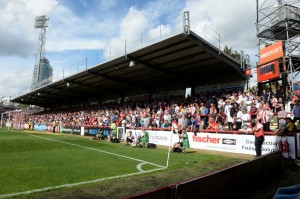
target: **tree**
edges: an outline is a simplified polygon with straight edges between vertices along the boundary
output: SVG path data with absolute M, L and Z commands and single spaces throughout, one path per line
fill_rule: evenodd
M 241 55 L 237 50 L 233 51 L 231 46 L 230 49 L 226 44 L 223 51 L 223 52 L 235 59 L 239 61 L 241 60 Z

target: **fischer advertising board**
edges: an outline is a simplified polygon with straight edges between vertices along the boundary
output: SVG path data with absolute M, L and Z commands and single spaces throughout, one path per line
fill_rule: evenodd
M 218 151 L 225 152 L 238 153 L 243 154 L 256 155 L 255 150 L 255 139 L 254 135 L 236 134 L 225 134 L 203 133 L 198 133 L 196 137 L 192 132 L 188 132 L 188 136 L 190 147 L 194 149 L 200 149 Z M 295 151 L 295 138 L 291 136 L 281 138 L 280 136 L 265 136 L 265 140 L 262 146 L 262 155 L 278 150 L 277 141 L 282 140 L 283 141 L 288 140 L 290 150 L 289 153 L 283 153 L 283 156 L 286 157 L 290 156 L 291 158 L 295 159 L 296 156 Z M 159 145 L 168 146 L 174 143 L 179 141 L 179 135 L 175 134 L 170 131 L 155 131 L 147 130 L 149 134 L 149 142 Z M 131 130 L 134 136 L 139 136 L 143 132 L 140 130 Z M 129 131 L 130 129 L 125 130 Z

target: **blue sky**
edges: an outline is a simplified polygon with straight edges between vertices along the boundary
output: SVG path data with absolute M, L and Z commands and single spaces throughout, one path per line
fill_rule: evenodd
M 0 0 L 0 96 L 15 96 L 29 90 L 31 83 L 39 32 L 34 27 L 35 16 L 46 15 L 50 18 L 46 36 L 46 55 L 53 68 L 54 80 L 59 79 L 64 74 L 76 72 L 78 66 L 84 65 L 87 57 L 89 66 L 117 55 L 119 51 L 110 49 L 121 49 L 125 39 L 129 41 L 139 40 L 141 36 L 153 39 L 159 28 L 165 33 L 172 32 L 176 21 L 183 11 L 189 11 L 195 26 L 200 27 L 206 26 L 209 30 L 217 32 L 236 49 L 242 50 L 251 56 L 251 61 L 255 63 L 258 50 L 256 44 L 256 4 L 254 0 L 232 0 L 228 1 L 216 0 L 38 0 Z

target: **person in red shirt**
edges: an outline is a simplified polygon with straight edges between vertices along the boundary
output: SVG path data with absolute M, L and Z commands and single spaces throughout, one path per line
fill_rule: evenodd
M 210 118 L 209 123 L 207 129 L 210 130 L 218 130 L 218 123 L 212 118 Z
M 255 121 L 255 125 L 253 129 L 253 131 L 255 138 L 255 145 L 256 157 L 258 157 L 262 155 L 262 145 L 264 141 L 264 132 L 263 125 L 260 123 L 258 118 L 256 118 Z

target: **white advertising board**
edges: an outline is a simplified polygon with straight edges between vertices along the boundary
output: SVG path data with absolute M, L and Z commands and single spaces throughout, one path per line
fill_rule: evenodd
M 198 133 L 196 137 L 192 132 L 188 132 L 189 143 L 191 148 L 198 149 L 210 150 L 235 153 L 247 154 L 251 155 L 255 155 L 255 139 L 254 135 L 238 134 L 228 134 L 202 133 Z M 270 135 L 266 135 L 265 140 L 262 146 L 262 155 L 278 150 L 278 141 L 282 139 L 283 143 L 287 139 L 290 149 L 288 153 L 283 152 L 283 156 L 286 157 L 290 156 L 291 158 L 295 159 L 296 155 L 295 150 L 295 139 L 293 136 L 283 137 Z M 173 133 L 169 131 L 155 131 L 147 130 L 149 133 L 149 142 L 159 145 L 165 146 L 169 146 L 170 142 L 172 144 L 179 141 L 178 135 Z M 138 136 L 142 134 L 140 130 L 132 130 L 134 135 Z M 127 128 L 126 132 L 129 131 Z

